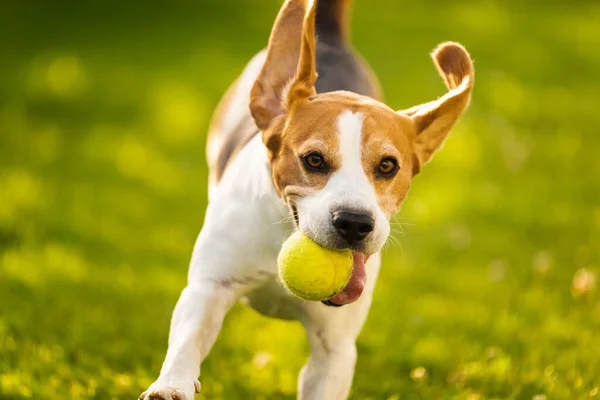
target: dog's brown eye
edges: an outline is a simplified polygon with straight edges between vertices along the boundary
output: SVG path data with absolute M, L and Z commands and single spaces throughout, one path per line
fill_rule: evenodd
M 398 170 L 398 165 L 396 160 L 392 158 L 384 158 L 380 163 L 378 167 L 378 171 L 377 171 L 380 176 L 386 177 L 390 177 L 394 175 Z
M 324 170 L 326 166 L 323 158 L 324 157 L 319 154 L 315 152 L 308 154 L 302 158 L 303 161 L 305 165 L 309 170 L 316 171 L 320 171 Z

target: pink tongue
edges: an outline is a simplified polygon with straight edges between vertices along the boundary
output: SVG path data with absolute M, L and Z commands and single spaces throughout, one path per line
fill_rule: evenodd
M 363 292 L 366 282 L 366 275 L 365 264 L 368 256 L 360 253 L 353 253 L 353 269 L 351 277 L 345 288 L 333 297 L 328 300 L 338 305 L 343 305 L 351 303 L 357 300 Z

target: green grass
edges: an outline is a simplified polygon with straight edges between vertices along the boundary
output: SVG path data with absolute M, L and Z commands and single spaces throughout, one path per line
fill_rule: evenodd
M 399 109 L 435 98 L 445 90 L 426 54 L 439 42 L 452 39 L 464 43 L 475 59 L 476 83 L 472 105 L 439 155 L 416 180 L 396 226 L 401 245 L 389 247 L 369 318 L 358 342 L 359 356 L 352 399 L 544 399 L 600 399 L 600 297 L 592 281 L 600 270 L 600 52 L 600 5 L 595 1 L 563 2 L 404 2 L 356 0 L 352 40 L 379 73 L 389 105 Z M 110 2 L 3 2 L 0 6 L 0 340 L 0 399 L 133 399 L 156 378 L 164 355 L 170 314 L 185 281 L 187 265 L 196 233 L 201 229 L 206 201 L 205 133 L 212 108 L 251 55 L 265 44 L 279 1 L 224 0 L 217 2 Z M 203 399 L 294 398 L 297 372 L 309 353 L 300 324 L 267 319 L 244 307 L 236 305 L 202 370 Z M 577 270 L 589 284 L 573 287 Z

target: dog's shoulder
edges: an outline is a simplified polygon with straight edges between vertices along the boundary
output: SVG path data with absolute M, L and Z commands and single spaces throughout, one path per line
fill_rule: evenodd
M 259 131 L 251 116 L 248 104 L 251 90 L 255 80 L 264 64 L 267 52 L 263 50 L 253 57 L 237 80 L 232 84 L 220 101 L 213 115 L 208 131 L 206 155 L 210 172 L 209 184 L 212 188 L 219 182 L 227 166 L 233 158 Z

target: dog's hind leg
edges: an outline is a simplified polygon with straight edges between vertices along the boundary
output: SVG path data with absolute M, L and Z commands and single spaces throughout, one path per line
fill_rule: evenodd
M 320 303 L 308 303 L 306 307 L 306 314 L 303 321 L 311 348 L 311 353 L 306 364 L 301 370 L 298 385 L 298 400 L 342 400 L 347 398 L 351 388 L 357 356 L 355 341 L 361 330 L 369 310 L 372 294 L 380 263 L 380 257 L 377 253 L 368 260 L 367 267 L 368 283 L 361 297 L 354 303 L 340 307 L 329 307 Z

